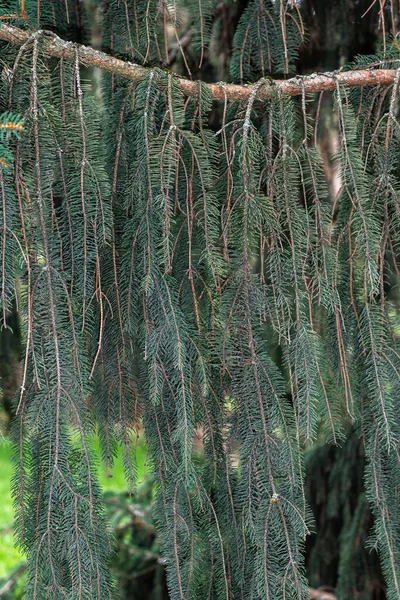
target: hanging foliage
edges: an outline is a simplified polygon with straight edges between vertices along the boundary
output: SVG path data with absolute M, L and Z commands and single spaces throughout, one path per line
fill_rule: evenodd
M 0 81 L 1 327 L 9 326 L 7 312 L 17 302 L 24 338 L 25 357 L 13 428 L 15 472 L 13 484 L 18 542 L 28 556 L 27 599 L 102 599 L 116 597 L 107 562 L 111 551 L 90 440 L 99 434 L 103 458 L 110 472 L 119 445 L 123 447 L 127 479 L 135 486 L 134 432 L 142 421 L 157 483 L 154 513 L 166 565 L 171 599 L 298 599 L 310 597 L 303 562 L 304 542 L 313 524 L 304 491 L 304 452 L 316 439 L 339 444 L 351 422 L 365 447 L 366 496 L 375 519 L 370 542 L 379 554 L 390 600 L 400 598 L 399 429 L 400 358 L 397 291 L 400 232 L 400 146 L 398 110 L 399 45 L 386 39 L 382 53 L 361 58 L 339 72 L 275 81 L 269 76 L 292 73 L 304 35 L 301 1 L 250 2 L 238 20 L 229 71 L 236 85 L 195 83 L 164 68 L 175 62 L 190 79 L 193 65 L 199 70 L 220 26 L 218 9 L 211 0 L 172 3 L 112 0 L 102 3 L 103 48 L 113 56 L 60 39 L 52 30 L 68 38 L 86 29 L 80 2 L 44 0 L 6 6 L 0 26 L 2 70 Z M 322 90 L 331 90 L 338 143 L 334 161 L 340 188 L 335 198 L 330 197 L 318 138 Z M 81 65 L 102 67 L 101 94 L 93 95 Z M 393 7 L 392 29 L 398 19 Z

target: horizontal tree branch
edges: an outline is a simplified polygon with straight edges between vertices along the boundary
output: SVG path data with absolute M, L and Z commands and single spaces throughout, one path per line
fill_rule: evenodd
M 119 76 L 135 81 L 143 80 L 150 69 L 127 61 L 123 61 L 91 47 L 81 45 L 63 40 L 51 32 L 43 31 L 28 31 L 2 23 L 0 27 L 0 39 L 20 46 L 29 41 L 32 37 L 40 35 L 44 52 L 53 57 L 75 60 L 77 55 L 80 62 L 87 66 L 96 67 Z M 379 69 L 377 70 L 357 70 L 337 73 L 313 74 L 308 76 L 296 77 L 286 80 L 276 80 L 266 81 L 266 86 L 259 86 L 257 96 L 263 99 L 268 99 L 273 93 L 272 88 L 279 88 L 284 95 L 293 96 L 300 95 L 304 92 L 309 93 L 334 90 L 338 82 L 342 85 L 350 87 L 358 87 L 370 85 L 390 85 L 395 81 L 396 70 Z M 248 99 L 253 89 L 253 84 L 245 85 L 230 84 L 221 82 L 206 84 L 215 100 L 244 101 Z M 188 96 L 196 95 L 198 88 L 197 82 L 182 78 L 177 78 L 184 94 Z

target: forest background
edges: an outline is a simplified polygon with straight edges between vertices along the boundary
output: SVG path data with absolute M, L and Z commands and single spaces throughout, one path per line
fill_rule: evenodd
M 367 548 L 367 540 L 373 525 L 373 519 L 364 490 L 365 457 L 362 442 L 349 426 L 346 438 L 338 445 L 326 445 L 324 435 L 319 436 L 306 450 L 306 486 L 307 500 L 315 517 L 315 532 L 306 540 L 306 567 L 313 598 L 344 597 L 351 589 L 352 597 L 361 600 L 379 600 L 385 598 L 385 586 L 376 551 Z M 138 479 L 141 483 L 135 495 L 131 496 L 123 475 L 121 453 L 117 456 L 112 473 L 99 461 L 100 480 L 107 510 L 106 516 L 114 531 L 117 551 L 112 559 L 112 567 L 122 598 L 165 599 L 167 594 L 163 561 L 160 554 L 158 536 L 151 513 L 153 475 L 151 466 L 147 464 L 144 435 L 139 429 L 137 439 Z M 394 2 L 363 0 L 303 0 L 298 3 L 304 29 L 304 39 L 299 47 L 298 56 L 291 68 L 297 75 L 333 71 L 363 55 L 373 55 L 396 34 L 399 23 L 399 6 Z M 0 335 L 0 370 L 2 393 L 2 417 L 4 436 L 0 457 L 0 495 L 2 502 L 0 517 L 0 597 L 6 600 L 21 598 L 25 579 L 25 564 L 21 555 L 12 547 L 12 507 L 9 490 L 11 476 L 8 432 L 13 410 L 15 393 L 21 383 L 24 349 L 19 330 L 17 307 L 8 317 L 12 327 L 2 329 Z M 183 34 L 177 41 L 171 28 L 168 64 L 159 65 L 177 73 L 207 82 L 228 81 L 234 36 L 238 23 L 253 1 L 220 0 L 214 3 L 208 17 L 213 23 L 211 36 L 199 65 L 198 46 L 194 43 L 192 29 L 194 16 L 188 11 L 181 15 Z M 324 161 L 325 176 L 333 198 L 339 187 L 338 176 L 331 158 L 338 149 L 338 125 L 332 109 L 332 97 L 325 95 L 319 106 L 320 131 L 318 145 Z M 100 6 L 92 0 L 72 0 L 70 9 L 84 16 L 84 25 L 75 20 L 75 30 L 67 30 L 67 37 L 100 48 L 102 14 L 111 0 L 103 0 Z M 101 103 L 101 71 L 85 67 L 82 77 L 91 82 L 93 96 Z M 217 110 L 211 114 L 210 123 L 217 130 L 221 117 Z M 100 457 L 100 449 L 95 444 L 94 451 Z M 1 7 L 5 16 L 9 9 Z M 269 73 L 275 77 L 280 71 Z

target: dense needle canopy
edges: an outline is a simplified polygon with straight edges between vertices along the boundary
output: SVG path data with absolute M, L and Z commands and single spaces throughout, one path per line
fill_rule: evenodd
M 314 2 L 298 0 L 251 0 L 240 11 L 234 2 L 180 0 L 176 2 L 108 0 L 98 4 L 101 43 L 94 31 L 93 42 L 141 76 L 129 78 L 110 62 L 95 93 L 81 64 L 102 66 L 99 52 L 66 41 L 91 43 L 84 5 L 74 0 L 7 1 L 0 11 L 0 307 L 2 328 L 10 327 L 9 315 L 16 303 L 24 337 L 24 360 L 13 425 L 15 472 L 13 484 L 18 542 L 28 556 L 27 599 L 103 600 L 116 597 L 108 566 L 111 549 L 90 441 L 98 434 L 104 460 L 110 469 L 119 446 L 123 447 L 127 478 L 135 487 L 135 430 L 143 424 L 157 483 L 154 506 L 172 600 L 297 600 L 310 597 L 303 564 L 303 546 L 312 524 L 304 493 L 304 454 L 313 442 L 341 444 L 350 423 L 360 437 L 366 454 L 365 488 L 375 521 L 370 543 L 378 550 L 390 600 L 400 599 L 399 433 L 400 360 L 398 294 L 400 224 L 399 47 L 395 35 L 399 14 L 394 2 L 372 3 L 383 45 L 378 55 L 361 56 L 351 65 L 327 74 L 332 92 L 306 86 L 314 79 L 296 79 L 298 97 L 292 99 L 270 76 L 283 80 L 295 75 L 296 60 L 308 40 L 303 18 Z M 321 154 L 321 113 L 327 95 L 336 148 L 334 157 Z M 207 80 L 221 72 L 237 89 L 219 82 L 217 95 L 204 81 L 191 85 L 181 78 Z M 350 89 L 343 84 L 361 70 L 369 80 Z M 327 164 L 334 160 L 335 179 L 327 178 Z

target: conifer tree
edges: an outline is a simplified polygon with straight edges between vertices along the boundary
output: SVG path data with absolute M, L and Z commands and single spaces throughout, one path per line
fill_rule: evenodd
M 305 27 L 312 0 L 251 0 L 244 4 L 206 0 L 147 1 L 105 0 L 96 6 L 102 41 L 92 41 L 86 6 L 77 0 L 6 0 L 0 9 L 0 225 L 0 315 L 2 329 L 11 328 L 9 313 L 17 306 L 24 343 L 24 359 L 12 430 L 15 468 L 13 485 L 18 543 L 28 556 L 27 599 L 101 600 L 117 597 L 107 564 L 113 546 L 107 531 L 91 440 L 100 437 L 102 457 L 110 472 L 119 446 L 123 448 L 126 477 L 135 488 L 135 432 L 142 422 L 157 482 L 154 507 L 172 600 L 298 600 L 310 597 L 304 566 L 304 542 L 313 525 L 304 490 L 304 455 L 312 443 L 343 444 L 351 424 L 365 452 L 365 495 L 375 519 L 370 543 L 379 554 L 389 600 L 400 599 L 400 474 L 399 419 L 400 363 L 398 293 L 400 225 L 399 117 L 400 47 L 396 37 L 400 10 L 396 1 L 366 3 L 365 12 L 376 16 L 377 54 L 360 56 L 353 63 L 324 74 L 296 75 L 296 61 L 310 39 Z M 322 100 L 329 94 L 338 143 L 333 159 L 340 191 L 331 195 L 320 141 Z M 101 69 L 99 91 L 88 82 L 88 67 Z M 201 438 L 201 457 L 193 441 Z

